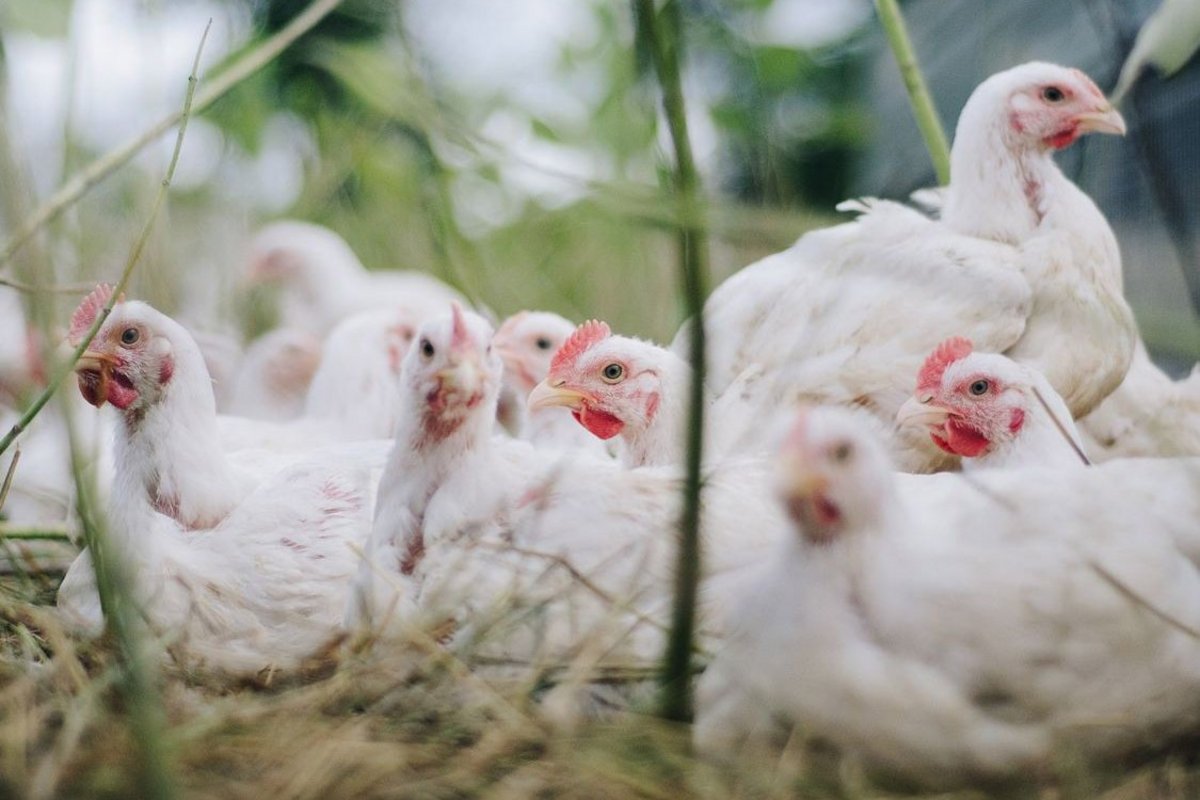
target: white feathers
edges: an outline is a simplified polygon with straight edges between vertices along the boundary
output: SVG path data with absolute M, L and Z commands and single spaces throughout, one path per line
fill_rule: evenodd
M 880 450 L 843 414 L 813 411 L 785 447 L 780 495 L 795 510 L 818 494 L 860 509 L 858 523 L 848 522 L 823 541 L 809 539 L 802 522 L 741 598 L 727 645 L 701 680 L 696 736 L 699 746 L 731 758 L 739 741 L 771 731 L 773 718 L 802 726 L 892 770 L 937 783 L 1022 769 L 1049 756 L 1056 743 L 1112 755 L 1186 731 L 1200 721 L 1200 644 L 1192 632 L 1200 627 L 1200 550 L 1200 461 L 1132 461 L 1079 470 L 992 470 L 967 480 L 954 476 L 892 476 Z M 844 463 L 833 463 L 833 443 L 852 448 Z
M 1100 115 L 1102 107 L 1113 127 L 1118 119 L 1083 74 L 1047 64 L 1028 64 L 994 76 L 977 88 L 960 117 L 953 153 L 952 182 L 945 192 L 940 221 L 892 202 L 869 200 L 852 204 L 864 213 L 853 222 L 807 234 L 788 251 L 769 257 L 734 274 L 710 296 L 705 313 L 711 347 L 709 385 L 718 396 L 746 369 L 756 366 L 765 377 L 748 399 L 757 417 L 799 401 L 853 406 L 890 426 L 924 355 L 948 336 L 970 335 L 979 350 L 1005 353 L 1042 371 L 1076 416 L 1090 410 L 1120 382 L 1129 363 L 1136 334 L 1131 313 L 1122 296 L 1120 258 L 1112 232 L 1093 202 L 1060 173 L 1038 126 L 1052 132 L 1053 115 L 1029 116 L 1028 95 L 1049 81 L 1077 94 L 1081 114 Z M 889 444 L 902 470 L 929 471 L 949 462 L 925 440 L 892 436 Z M 1012 114 L 1026 114 L 1026 133 L 1012 131 Z M 673 347 L 682 352 L 687 338 L 681 331 Z

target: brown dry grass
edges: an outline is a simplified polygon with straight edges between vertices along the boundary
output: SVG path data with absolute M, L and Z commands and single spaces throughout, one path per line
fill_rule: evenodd
M 651 691 L 622 692 L 635 698 L 622 710 L 595 711 L 581 718 L 549 712 L 547 679 L 510 670 L 501 677 L 473 671 L 436 646 L 411 646 L 350 655 L 338 666 L 317 665 L 305 679 L 274 680 L 270 686 L 233 685 L 167 668 L 160 677 L 169 721 L 168 747 L 176 780 L 185 797 L 208 798 L 568 798 L 867 798 L 905 796 L 901 789 L 878 789 L 851 760 L 797 735 L 784 752 L 723 766 L 701 762 L 690 753 L 688 726 L 663 723 L 645 712 Z M 135 798 L 136 753 L 116 686 L 113 650 L 108 642 L 82 643 L 63 634 L 50 606 L 59 575 L 35 573 L 26 582 L 4 579 L 0 600 L 0 797 Z M 1175 752 L 1131 768 L 1063 759 L 1047 776 L 1009 786 L 918 797 L 964 800 L 989 796 L 1121 800 L 1183 800 L 1200 796 L 1200 773 Z

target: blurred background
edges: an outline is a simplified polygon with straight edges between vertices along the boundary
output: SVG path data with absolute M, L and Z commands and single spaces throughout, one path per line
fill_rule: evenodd
M 130 292 L 174 313 L 194 328 L 250 336 L 270 323 L 270 298 L 239 292 L 246 241 L 257 225 L 289 216 L 325 224 L 344 236 L 369 268 L 420 268 L 443 278 L 502 316 L 523 308 L 550 308 L 576 320 L 599 316 L 621 331 L 668 341 L 680 322 L 670 221 L 658 190 L 665 139 L 647 61 L 639 53 L 627 4 L 601 0 L 348 0 L 272 64 L 191 121 L 171 196 Z M 687 4 L 689 123 L 711 205 L 713 280 L 789 244 L 805 230 L 837 221 L 834 203 L 864 193 L 900 199 L 935 179 L 870 0 L 696 0 Z M 197 44 L 208 18 L 214 20 L 201 68 L 211 75 L 302 11 L 305 0 L 4 0 L 0 5 L 0 105 L 4 132 L 0 220 L 2 237 L 78 169 L 181 105 Z M 1122 242 L 1128 295 L 1156 357 L 1178 374 L 1200 357 L 1199 193 L 1200 67 L 1194 61 L 1172 79 L 1144 75 L 1123 107 L 1131 135 L 1087 138 L 1060 156 L 1062 167 L 1103 207 Z M 1036 58 L 1080 67 L 1108 91 L 1154 0 L 1005 0 L 911 0 L 902 7 L 947 129 L 975 84 L 995 71 Z M 59 283 L 116 277 L 147 215 L 174 142 L 169 134 L 95 189 L 20 254 L 13 269 Z

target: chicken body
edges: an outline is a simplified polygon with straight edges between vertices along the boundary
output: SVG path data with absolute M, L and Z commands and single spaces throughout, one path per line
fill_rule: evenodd
M 494 435 L 494 412 L 501 379 L 500 358 L 487 346 L 492 332 L 477 316 L 456 312 L 456 317 L 424 326 L 404 368 L 406 412 L 381 486 L 373 534 L 358 580 L 358 604 L 350 610 L 352 623 L 386 633 L 416 616 L 438 631 L 454 630 L 455 641 L 480 646 L 491 656 L 528 662 L 539 657 L 567 658 L 587 643 L 605 642 L 599 652 L 657 659 L 667 618 L 681 493 L 679 472 L 675 468 L 626 470 L 610 459 L 536 449 L 528 443 Z M 706 596 L 721 597 L 762 550 L 762 543 L 786 528 L 776 508 L 763 501 L 763 463 L 730 465 L 706 481 Z M 715 628 L 721 625 L 717 610 L 712 611 Z
M 939 220 L 892 202 L 871 200 L 841 206 L 862 212 L 855 221 L 804 235 L 790 250 L 769 257 L 732 276 L 713 293 L 704 309 L 711 347 L 708 383 L 718 397 L 749 369 L 762 376 L 747 400 L 760 416 L 800 402 L 851 406 L 889 426 L 924 356 L 950 335 L 970 336 L 980 350 L 1005 353 L 1040 370 L 1077 417 L 1091 410 L 1120 383 L 1129 365 L 1136 335 L 1133 317 L 1123 298 L 1121 264 L 1115 238 L 1098 208 L 1053 164 L 1052 153 L 1088 131 L 1124 132 L 1124 122 L 1080 71 L 1034 62 L 994 75 L 976 89 L 960 115 L 952 156 L 952 177 Z M 953 463 L 924 438 L 902 431 L 888 440 L 900 468 L 910 471 L 932 471 Z M 681 330 L 673 348 L 682 353 L 688 336 Z
M 882 447 L 859 431 L 852 416 L 822 408 L 808 414 L 785 443 L 777 481 L 796 529 L 741 599 L 727 644 L 700 683 L 696 741 L 707 752 L 731 754 L 739 742 L 774 732 L 772 719 L 784 718 L 863 756 L 869 763 L 935 784 L 980 775 L 1001 775 L 1047 762 L 1060 744 L 1108 756 L 1161 744 L 1200 725 L 1200 645 L 1192 632 L 1200 626 L 1200 460 L 1132 460 L 1076 470 L 1033 469 L 991 470 L 972 476 L 894 476 Z
M 199 349 L 183 327 L 141 302 L 119 302 L 77 367 L 81 393 L 92 404 L 111 403 L 122 412 L 116 435 L 115 474 L 107 527 L 113 555 L 152 630 L 171 639 L 174 654 L 201 668 L 242 676 L 297 667 L 306 658 L 318 655 L 341 635 L 342 614 L 361 547 L 369 533 L 375 481 L 387 450 L 380 448 L 345 446 L 305 459 L 260 460 L 254 472 L 227 461 L 219 445 L 212 391 Z M 88 633 L 98 633 L 102 622 L 89 551 L 84 551 L 68 572 L 58 593 L 58 606 L 68 620 Z M 85 330 L 108 295 L 101 287 L 81 304 L 72 326 L 74 335 Z

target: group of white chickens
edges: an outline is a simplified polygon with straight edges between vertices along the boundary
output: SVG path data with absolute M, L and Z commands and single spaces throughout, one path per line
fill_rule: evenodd
M 799 729 L 832 741 L 868 764 L 934 783 L 1038 769 L 1064 748 L 1106 756 L 1153 748 L 1200 727 L 1200 459 L 1200 394 L 1200 386 L 1173 382 L 1149 361 L 1123 294 L 1119 247 L 1101 212 L 1054 164 L 1053 153 L 1089 133 L 1124 134 L 1124 120 L 1083 72 L 1032 62 L 990 77 L 962 109 L 953 147 L 951 185 L 913 197 L 919 209 L 876 199 L 844 204 L 856 220 L 805 235 L 792 248 L 740 270 L 709 297 L 700 649 L 712 657 L 698 684 L 695 744 L 712 758 L 731 758 Z M 682 331 L 671 349 L 615 334 L 598 320 L 577 326 L 551 313 L 524 311 L 494 327 L 447 287 L 420 273 L 367 272 L 336 233 L 290 221 L 261 230 L 251 249 L 250 278 L 279 285 L 282 327 L 252 343 L 236 373 L 211 376 L 204 349 L 184 327 L 142 302 L 120 299 L 75 369 L 86 402 L 114 407 L 111 463 L 98 469 L 108 499 L 107 538 L 149 626 L 188 667 L 241 676 L 295 668 L 342 642 L 427 636 L 498 664 L 656 664 L 666 635 L 675 567 L 690 370 Z M 62 581 L 57 606 L 73 625 L 92 634 L 104 627 L 90 556 L 84 550 Z M 112 294 L 102 285 L 78 305 L 68 339 L 77 343 Z

